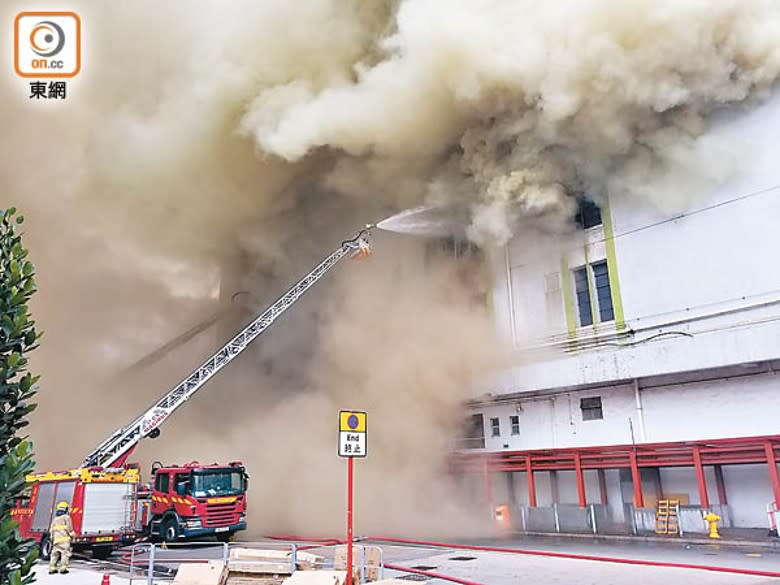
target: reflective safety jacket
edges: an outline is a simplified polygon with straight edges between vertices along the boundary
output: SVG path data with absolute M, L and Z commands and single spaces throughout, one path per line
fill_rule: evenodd
M 51 541 L 55 546 L 57 545 L 70 544 L 75 534 L 73 530 L 71 518 L 68 514 L 65 514 L 60 516 L 56 516 L 52 521 L 50 528 L 50 535 Z

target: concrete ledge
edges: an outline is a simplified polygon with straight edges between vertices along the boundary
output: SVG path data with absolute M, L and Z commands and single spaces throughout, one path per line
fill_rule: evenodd
M 780 550 L 780 539 L 769 537 L 765 540 L 749 540 L 723 539 L 717 540 L 706 538 L 685 536 L 681 537 L 665 537 L 644 535 L 615 535 L 597 534 L 536 532 L 513 532 L 512 537 L 520 537 L 527 536 L 571 539 L 614 542 L 646 542 L 670 544 L 715 545 L 738 548 L 759 548 L 771 550 Z

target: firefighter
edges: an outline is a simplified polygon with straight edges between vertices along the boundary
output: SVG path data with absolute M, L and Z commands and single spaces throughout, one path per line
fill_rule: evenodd
M 72 523 L 69 513 L 69 506 L 67 502 L 62 501 L 57 504 L 56 510 L 56 514 L 50 526 L 49 537 L 51 539 L 52 547 L 49 566 L 49 573 L 52 574 L 58 571 L 62 574 L 68 573 L 69 562 L 71 555 L 71 544 L 75 534 L 73 530 Z

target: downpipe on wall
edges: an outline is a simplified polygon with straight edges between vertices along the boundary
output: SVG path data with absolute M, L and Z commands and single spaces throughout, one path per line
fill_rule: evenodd
M 642 398 L 638 379 L 633 379 L 633 385 L 636 407 L 638 428 L 639 442 L 647 442 L 646 430 Z

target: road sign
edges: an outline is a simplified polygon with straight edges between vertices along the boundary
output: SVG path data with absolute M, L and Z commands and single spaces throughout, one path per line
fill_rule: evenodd
M 342 457 L 366 457 L 367 453 L 367 417 L 366 412 L 360 411 L 350 411 L 342 410 L 339 414 L 339 443 L 338 454 Z
M 347 458 L 347 468 L 348 472 L 347 483 L 347 576 L 346 585 L 352 585 L 353 513 L 354 458 L 366 457 L 367 451 L 367 416 L 365 411 L 353 411 L 341 410 L 339 414 L 339 456 Z

